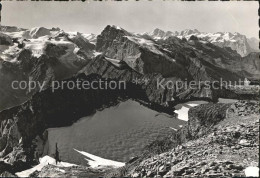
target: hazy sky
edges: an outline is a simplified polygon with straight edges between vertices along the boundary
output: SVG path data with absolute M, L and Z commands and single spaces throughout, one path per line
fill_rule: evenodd
M 239 32 L 250 37 L 258 37 L 258 1 L 220 2 L 191 2 L 169 1 L 157 1 L 143 1 L 141 2 L 131 1 L 115 2 L 107 1 L 75 2 L 24 2 L 13 1 L 15 2 L 6 1 L 2 2 L 3 6 L 2 15 L 2 25 L 12 25 L 27 28 L 40 26 L 49 27 L 59 27 L 67 31 L 78 31 L 86 33 L 100 33 L 104 28 L 108 24 L 120 26 L 125 29 L 132 32 L 147 32 L 151 31 L 155 28 L 159 28 L 163 30 L 176 31 L 187 29 L 197 29 L 204 32 L 215 32 L 220 31 Z

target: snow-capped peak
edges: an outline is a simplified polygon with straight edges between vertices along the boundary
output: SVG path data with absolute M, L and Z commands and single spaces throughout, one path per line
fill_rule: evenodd
M 124 30 L 120 27 L 115 25 L 112 25 L 112 27 L 117 29 L 120 30 Z
M 166 32 L 158 28 L 154 29 L 152 32 L 146 33 L 144 33 L 144 35 L 148 35 L 150 36 L 155 40 L 165 39 L 171 36 L 175 36 L 173 35 L 176 34 L 170 31 L 168 31 Z
M 34 27 L 36 28 L 32 28 L 29 33 L 29 35 L 33 38 L 37 38 L 43 36 L 50 35 L 51 34 L 49 29 L 47 29 L 43 27 Z
M 158 28 L 157 28 L 151 33 L 154 35 L 156 35 L 161 36 L 165 34 L 166 33 L 162 30 Z
M 145 33 L 143 34 L 148 35 L 155 40 L 166 39 L 172 36 L 175 36 L 181 39 L 185 38 L 188 40 L 191 36 L 195 36 L 204 41 L 206 41 L 216 45 L 220 47 L 229 47 L 234 50 L 243 57 L 253 51 L 259 51 L 258 48 L 258 40 L 254 39 L 247 39 L 246 36 L 241 34 L 237 32 L 232 33 L 230 32 L 218 32 L 214 33 L 200 32 L 199 30 L 195 29 L 187 29 L 180 32 L 174 32 L 168 31 L 166 32 L 160 29 L 156 28 L 155 30 L 149 33 Z
M 193 34 L 200 34 L 200 33 L 197 29 L 191 30 L 193 29 L 188 29 L 181 31 L 179 34 L 179 35 L 184 36 L 190 35 Z

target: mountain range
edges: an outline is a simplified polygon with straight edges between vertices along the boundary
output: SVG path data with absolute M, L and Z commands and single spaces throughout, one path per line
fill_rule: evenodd
M 43 27 L 34 28 L 29 30 L 15 27 L 1 27 L 2 31 L 0 35 L 1 41 L 0 56 L 1 66 L 0 70 L 1 78 L 1 101 L 0 108 L 4 108 L 19 104 L 27 99 L 30 94 L 26 91 L 14 90 L 10 89 L 11 83 L 14 79 L 20 80 L 45 82 L 47 88 L 52 80 L 61 80 L 69 77 L 77 73 L 85 67 L 90 65 L 94 61 L 97 66 L 104 68 L 104 72 L 96 71 L 102 75 L 110 76 L 109 71 L 98 64 L 102 61 L 96 58 L 101 58 L 118 69 L 127 67 L 140 75 L 146 75 L 154 73 L 160 74 L 165 78 L 177 80 L 211 80 L 220 79 L 233 81 L 246 78 L 255 79 L 260 77 L 259 66 L 258 53 L 253 52 L 244 57 L 242 57 L 235 51 L 228 47 L 216 45 L 207 41 L 199 39 L 191 39 L 191 34 L 200 33 L 196 30 L 183 31 L 179 34 L 190 37 L 189 39 L 176 37 L 157 29 L 151 34 L 136 35 L 116 26 L 110 26 L 108 25 L 100 35 L 84 34 L 77 32 L 66 32 L 58 28 L 47 29 Z M 235 36 L 240 35 L 236 33 L 231 36 Z M 170 37 L 162 37 L 166 35 Z M 87 70 L 95 70 L 91 68 Z
M 190 29 L 184 30 L 180 32 L 175 31 L 175 32 L 168 31 L 166 32 L 157 28 L 153 31 L 148 33 L 144 33 L 141 35 L 148 35 L 154 39 L 155 40 L 166 39 L 172 36 L 175 36 L 181 39 L 184 38 L 188 39 L 192 36 L 195 36 L 201 40 L 206 41 L 204 42 L 209 42 L 216 45 L 220 47 L 229 47 L 233 50 L 234 50 L 243 57 L 247 55 L 252 52 L 256 52 L 259 51 L 259 46 L 258 41 L 257 39 L 253 37 L 251 38 L 247 38 L 246 36 L 236 32 L 234 33 L 227 32 L 223 32 L 211 33 L 201 32 L 196 29 L 192 30 Z

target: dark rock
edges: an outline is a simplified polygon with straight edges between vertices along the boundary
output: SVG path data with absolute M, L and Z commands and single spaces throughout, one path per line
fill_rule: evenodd
M 9 36 L 5 34 L 0 32 L 0 45 L 7 45 L 8 46 L 13 45 L 13 43 L 11 37 L 9 37 Z
M 233 137 L 238 139 L 241 135 L 241 133 L 239 132 L 235 132 L 233 136 Z
M 13 174 L 14 174 L 14 170 L 12 166 L 8 164 L 3 161 L 0 161 L 0 174 L 5 173 L 3 172 L 7 172 Z
M 196 36 L 192 35 L 189 39 L 190 40 L 198 41 L 198 38 Z
M 9 172 L 6 171 L 2 173 L 1 172 L 0 177 L 17 177 L 17 176 Z

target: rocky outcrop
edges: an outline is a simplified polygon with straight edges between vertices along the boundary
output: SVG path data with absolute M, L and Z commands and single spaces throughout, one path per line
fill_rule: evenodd
M 9 36 L 5 34 L 0 32 L 0 45 L 7 45 L 8 46 L 13 45 L 13 43 L 11 37 L 9 37 Z
M 259 114 L 259 102 L 255 101 L 239 101 L 241 102 L 237 102 L 231 105 L 228 111 L 229 118 L 230 117 L 241 117 L 248 116 L 254 114 Z
M 4 161 L 1 161 L 0 164 L 0 173 L 1 177 L 10 177 L 8 176 L 13 177 L 12 174 L 13 176 L 14 172 L 12 166 L 11 167 L 8 163 L 7 165 Z
M 0 173 L 0 177 L 18 177 L 13 174 L 9 172 L 6 171 L 4 172 L 1 174 Z
M 189 119 L 187 127 L 189 134 L 189 139 L 193 139 L 198 138 L 204 135 L 209 132 L 212 128 L 214 126 L 221 121 L 226 118 L 226 114 L 227 110 L 230 106 L 230 104 L 225 104 L 219 103 L 215 104 L 211 103 L 209 104 L 204 104 L 200 105 L 195 108 L 191 108 L 189 111 Z

